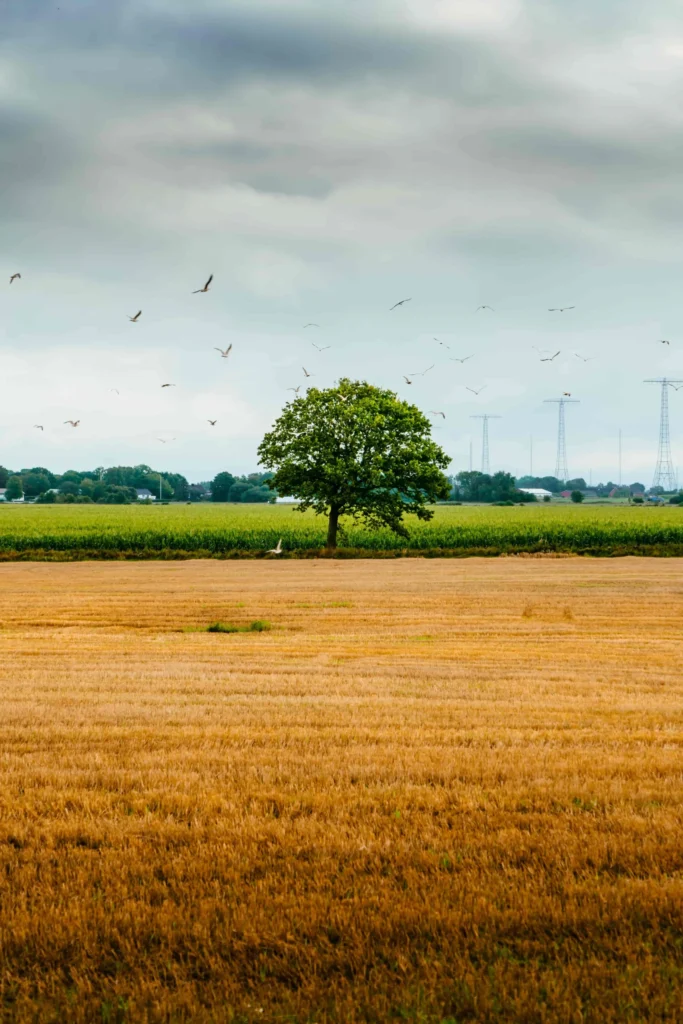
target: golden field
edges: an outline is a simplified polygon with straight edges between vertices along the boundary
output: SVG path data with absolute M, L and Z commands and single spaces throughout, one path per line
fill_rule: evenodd
M 0 702 L 0 1005 L 4 1021 L 252 1022 L 569 1022 L 678 1021 L 683 1020 L 683 567 L 679 559 L 508 559 L 464 560 L 4 564 L 0 568 L 1 697 Z M 271 621 L 270 632 L 223 635 L 203 632 L 212 621 L 244 625 L 257 618 Z

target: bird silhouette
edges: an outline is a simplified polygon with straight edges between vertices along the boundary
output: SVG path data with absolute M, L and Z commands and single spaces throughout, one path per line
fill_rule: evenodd
M 467 386 L 466 385 L 466 390 L 467 390 L 473 393 L 478 396 L 481 392 L 487 386 L 485 385 L 483 386 L 477 390 L 471 388 Z
M 664 339 L 660 339 L 660 343 L 664 344 L 669 345 L 671 344 L 669 340 Z
M 137 322 L 140 316 L 141 316 L 142 310 L 139 310 L 133 317 L 129 317 L 130 322 Z
M 553 356 L 541 358 L 540 362 L 547 362 L 552 361 L 560 354 L 561 350 L 558 350 Z
M 228 347 L 224 350 L 218 347 L 214 347 L 214 350 L 219 351 L 223 359 L 227 359 L 228 358 L 233 346 L 232 342 Z
M 474 356 L 470 355 L 468 356 L 463 358 L 453 357 L 449 357 L 450 361 L 453 361 L 458 362 L 462 364 L 473 357 Z
M 79 420 L 70 420 L 64 421 L 64 424 L 68 424 L 75 428 L 79 426 L 80 422 L 80 418 Z
M 12 274 L 9 280 L 10 285 L 17 279 L 21 279 L 21 274 L 17 272 L 17 273 Z
M 404 375 L 404 379 L 407 385 L 412 385 L 412 380 L 408 378 L 408 377 Z
M 209 419 L 207 421 L 210 425 L 215 426 L 217 422 L 217 420 L 213 420 Z
M 478 306 L 476 311 L 487 309 L 491 311 L 495 311 L 493 308 L 488 305 L 482 305 Z
M 172 441 L 176 440 L 176 438 L 167 439 L 157 438 L 157 440 L 161 443 L 168 443 Z
M 176 385 L 171 383 L 164 383 L 166 384 L 162 384 L 161 386 L 162 390 L 164 388 L 176 387 Z
M 424 375 L 432 369 L 433 369 L 435 364 L 434 363 L 424 371 L 410 373 L 410 376 L 413 377 L 417 376 Z
M 213 279 L 214 274 L 211 274 L 203 287 L 197 290 L 193 291 L 192 295 L 193 294 L 203 293 L 208 292 L 210 286 Z
M 291 387 L 286 390 L 291 391 L 292 391 L 296 394 L 298 395 L 298 394 L 301 389 L 301 385 L 300 385 L 296 387 Z
M 35 424 L 34 427 L 35 429 L 39 429 L 42 431 L 44 431 L 44 426 L 42 425 Z
M 441 416 L 445 421 L 445 413 L 438 411 L 434 410 L 430 410 L 430 414 L 436 416 Z
M 549 308 L 548 311 L 558 311 L 563 312 L 567 310 L 570 310 L 575 308 L 575 306 L 571 306 L 567 307 L 559 307 Z
M 305 367 L 302 366 L 302 369 L 304 373 L 306 378 L 308 378 L 312 376 L 312 374 L 307 371 Z
M 594 357 L 584 357 L 580 354 L 578 353 L 574 353 L 576 357 L 583 361 L 584 362 L 592 361 L 596 358 Z
M 446 344 L 446 343 L 435 337 L 432 339 L 434 340 L 440 345 L 450 350 L 450 346 Z
M 118 395 L 120 394 L 119 390 L 115 388 L 110 388 L 109 391 Z
M 571 393 L 567 392 L 563 392 L 563 396 L 566 397 L 571 397 Z
M 313 347 L 319 352 L 321 352 L 329 349 L 332 346 L 325 346 L 321 347 L 317 345 L 314 343 L 312 343 Z
M 282 538 L 280 538 L 276 547 L 267 551 L 267 553 L 276 555 L 280 555 L 283 553 L 282 548 Z
M 319 324 L 310 322 L 304 325 L 303 324 L 303 329 L 308 329 L 306 328 L 314 327 L 319 328 L 320 326 Z
M 411 298 L 407 298 L 402 300 L 401 300 L 393 305 L 390 309 L 389 311 L 391 311 L 398 307 L 402 306 L 406 303 L 411 301 Z

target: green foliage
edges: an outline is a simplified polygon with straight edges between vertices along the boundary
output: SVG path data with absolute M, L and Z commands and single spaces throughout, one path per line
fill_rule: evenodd
M 267 620 L 256 620 L 245 626 L 240 626 L 216 622 L 207 627 L 207 632 L 212 633 L 229 633 L 262 632 L 267 631 L 272 628 L 270 624 Z
M 340 516 L 349 516 L 375 529 L 387 528 L 405 538 L 408 534 L 402 519 L 407 512 L 425 522 L 434 515 L 427 504 L 449 495 L 448 483 L 442 472 L 451 460 L 431 438 L 431 423 L 417 407 L 399 399 L 394 393 L 366 383 L 343 378 L 336 387 L 323 390 L 314 388 L 287 404 L 272 429 L 265 436 L 258 450 L 260 463 L 275 473 L 270 485 L 280 493 L 298 498 L 301 513 L 309 509 L 329 517 L 327 542 L 330 549 L 335 549 Z
M 235 477 L 227 472 L 221 472 L 216 476 L 211 484 L 211 499 L 216 502 L 233 502 L 256 503 L 273 502 L 276 498 L 275 492 L 267 486 L 267 481 L 272 478 L 272 473 L 253 473 L 245 476 Z
M 230 492 L 235 482 L 234 476 L 228 472 L 226 471 L 217 474 L 211 484 L 211 500 L 215 502 L 226 502 L 230 500 Z
M 19 499 L 24 495 L 21 476 L 15 475 L 11 475 L 7 481 L 5 497 L 6 501 L 10 501 Z
M 580 490 L 577 489 L 572 491 L 570 497 L 572 502 L 579 504 L 584 501 L 584 493 Z
M 0 466 L 0 488 L 6 488 L 9 479 L 11 475 L 13 475 L 11 470 L 9 470 L 3 466 Z
M 518 490 L 513 477 L 508 473 L 500 472 L 490 475 L 475 471 L 464 471 L 451 480 L 452 486 L 451 497 L 455 500 L 470 502 L 497 503 L 506 502 L 512 503 L 517 502 L 532 503 L 536 500 L 534 495 Z

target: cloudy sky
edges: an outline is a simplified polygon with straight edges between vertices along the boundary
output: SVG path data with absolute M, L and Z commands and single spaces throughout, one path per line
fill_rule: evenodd
M 532 435 L 534 473 L 554 471 L 557 408 L 543 402 L 568 391 L 582 403 L 566 410 L 570 474 L 617 479 L 617 432 L 622 429 L 624 477 L 651 483 L 658 434 L 659 390 L 644 377 L 683 376 L 682 258 L 683 250 L 683 28 L 676 0 L 323 0 L 23 0 L 3 4 L 0 46 L 0 215 L 2 240 L 0 346 L 2 385 L 0 462 L 15 468 L 44 464 L 56 470 L 141 461 L 205 480 L 220 470 L 253 471 L 259 440 L 307 369 L 321 387 L 344 375 L 389 386 L 424 409 L 445 411 L 433 429 L 458 469 L 468 468 L 470 439 L 479 468 L 479 423 L 470 416 L 489 412 L 493 467 L 526 473 Z M 670 391 L 673 457 L 683 479 L 683 397 Z M 212 272 L 216 276 L 208 294 L 191 295 Z M 402 378 L 435 366 L 408 386 Z M 538 349 L 562 354 L 543 364 Z M 234 344 L 228 361 L 213 349 Z M 127 319 L 142 307 L 139 324 Z

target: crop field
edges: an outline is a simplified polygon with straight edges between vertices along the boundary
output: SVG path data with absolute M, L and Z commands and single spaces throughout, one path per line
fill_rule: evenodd
M 202 504 L 157 506 L 19 505 L 0 506 L 0 560 L 32 559 L 125 559 L 261 557 L 283 537 L 284 558 L 320 555 L 326 539 L 326 520 L 311 513 L 301 514 L 291 506 Z M 407 517 L 408 539 L 400 537 L 387 530 L 372 530 L 349 521 L 341 541 L 340 556 L 455 555 L 555 552 L 595 555 L 683 555 L 683 507 L 577 506 L 539 504 L 513 507 L 469 506 L 439 506 L 429 524 L 416 522 Z
M 421 560 L 11 564 L 0 565 L 0 1019 L 15 1022 L 255 1022 L 302 1024 L 517 1022 L 528 1024 L 613 1024 L 683 1020 L 683 563 L 677 559 L 472 559 Z

